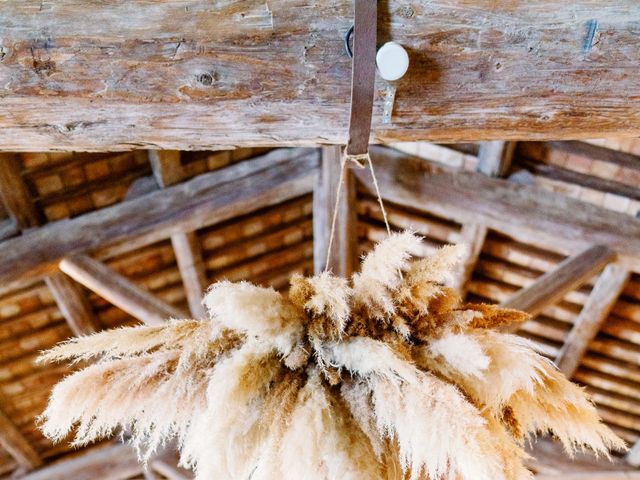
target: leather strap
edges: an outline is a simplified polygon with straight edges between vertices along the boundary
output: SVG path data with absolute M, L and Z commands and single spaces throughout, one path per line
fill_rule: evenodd
M 355 19 L 353 39 L 352 79 L 351 94 L 351 104 L 349 128 L 349 137 L 346 149 L 346 155 L 363 155 L 368 153 L 374 95 L 376 65 L 375 61 L 376 55 L 377 29 L 377 0 L 355 0 Z

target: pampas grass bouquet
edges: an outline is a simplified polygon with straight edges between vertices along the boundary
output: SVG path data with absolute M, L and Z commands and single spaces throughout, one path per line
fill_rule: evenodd
M 459 247 L 445 247 L 423 260 L 412 256 L 421 250 L 421 238 L 408 232 L 391 235 L 363 259 L 360 271 L 349 280 L 325 273 L 309 278 L 294 275 L 287 295 L 245 283 L 219 282 L 210 287 L 204 299 L 210 318 L 203 320 L 169 320 L 166 325 L 123 328 L 69 340 L 42 354 L 41 361 L 92 362 L 56 385 L 41 420 L 42 431 L 51 439 L 61 441 L 72 435 L 74 444 L 81 445 L 125 432 L 144 461 L 169 441 L 178 441 L 182 465 L 194 469 L 197 480 L 230 479 L 305 479 L 518 480 L 534 478 L 524 465 L 527 456 L 523 448 L 537 434 L 552 434 L 568 453 L 587 449 L 607 457 L 611 449 L 625 449 L 623 442 L 602 423 L 584 391 L 569 381 L 524 338 L 500 332 L 501 327 L 527 319 L 525 313 L 484 304 L 464 304 L 447 284 L 461 255 Z

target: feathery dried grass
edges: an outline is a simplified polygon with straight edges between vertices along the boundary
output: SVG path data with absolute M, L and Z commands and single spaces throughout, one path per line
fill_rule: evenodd
M 530 341 L 492 329 L 528 318 L 525 313 L 489 305 L 462 305 L 456 293 L 446 286 L 460 256 L 460 248 L 444 248 L 427 258 L 410 262 L 411 255 L 420 251 L 420 238 L 405 232 L 380 243 L 363 261 L 361 272 L 349 282 L 326 273 L 310 278 L 293 276 L 288 296 L 246 283 L 219 282 L 210 288 L 204 301 L 212 318 L 204 321 L 172 320 L 164 326 L 126 328 L 70 340 L 43 354 L 42 361 L 98 361 L 64 379 L 56 386 L 42 418 L 43 433 L 58 442 L 73 432 L 78 446 L 126 430 L 144 458 L 169 439 L 178 438 L 183 464 L 194 469 L 198 480 L 216 478 L 265 480 L 279 478 L 426 480 L 520 480 L 533 478 L 524 465 L 523 442 L 540 433 L 552 432 L 570 453 L 585 448 L 607 456 L 610 449 L 624 449 L 623 443 L 602 423 L 585 393 L 562 376 L 550 362 L 536 353 Z

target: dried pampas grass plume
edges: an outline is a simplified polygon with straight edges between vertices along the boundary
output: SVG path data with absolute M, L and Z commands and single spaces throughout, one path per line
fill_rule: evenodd
M 178 439 L 182 464 L 195 470 L 197 479 L 390 479 L 522 480 L 533 477 L 524 466 L 524 442 L 538 434 L 552 433 L 569 453 L 585 449 L 608 456 L 610 449 L 625 449 L 624 443 L 603 424 L 583 390 L 568 381 L 523 338 L 498 332 L 498 327 L 527 318 L 524 313 L 488 305 L 463 305 L 446 283 L 461 255 L 457 247 L 446 247 L 425 259 L 411 260 L 421 249 L 421 239 L 410 233 L 400 233 L 382 242 L 366 257 L 352 282 L 324 273 L 312 278 L 293 276 L 288 296 L 246 283 L 219 282 L 210 288 L 204 300 L 211 317 L 207 321 L 171 320 L 166 326 L 125 328 L 69 340 L 42 354 L 42 361 L 96 361 L 61 381 L 53 390 L 48 407 L 42 415 L 42 431 L 50 438 L 59 442 L 72 433 L 78 446 L 125 431 L 145 459 L 168 440 Z

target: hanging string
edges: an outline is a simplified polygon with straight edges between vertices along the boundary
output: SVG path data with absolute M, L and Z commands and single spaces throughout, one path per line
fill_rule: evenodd
M 359 168 L 365 168 L 363 161 L 367 162 L 372 178 L 377 198 L 383 217 L 388 237 L 392 234 L 387 214 L 380 192 L 372 161 L 369 153 L 358 155 L 350 155 L 345 152 L 342 157 L 340 173 L 336 193 L 332 218 L 330 234 L 324 271 L 328 271 L 334 239 L 341 192 L 347 166 L 347 163 L 352 162 Z

